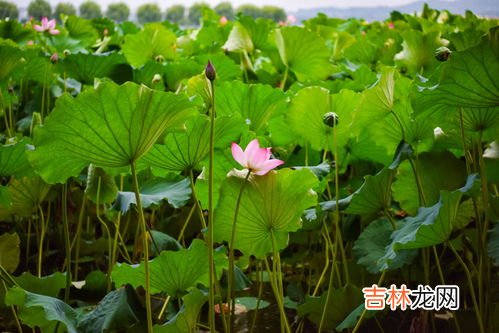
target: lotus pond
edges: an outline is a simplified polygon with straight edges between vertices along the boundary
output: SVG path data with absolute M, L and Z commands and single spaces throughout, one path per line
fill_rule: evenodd
M 241 16 L 230 22 L 206 13 L 199 28 L 182 28 L 166 21 L 138 26 L 132 22 L 116 23 L 106 19 L 86 20 L 76 16 L 63 17 L 60 23 L 47 19 L 22 23 L 10 20 L 0 21 L 0 331 L 13 332 L 374 332 L 497 332 L 499 325 L 499 20 L 434 10 L 425 6 L 417 16 L 394 12 L 383 22 L 332 18 L 321 15 L 295 26 Z

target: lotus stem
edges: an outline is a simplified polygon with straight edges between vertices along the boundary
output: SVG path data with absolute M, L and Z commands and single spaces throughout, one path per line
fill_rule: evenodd
M 142 236 L 143 255 L 144 259 L 145 281 L 145 291 L 146 309 L 147 323 L 148 333 L 153 333 L 152 310 L 150 295 L 150 282 L 149 259 L 149 252 L 148 237 L 147 228 L 142 205 L 136 169 L 135 162 L 132 162 L 131 165 L 132 176 L 137 208 L 139 216 L 139 220 L 141 228 Z
M 229 245 L 229 260 L 228 279 L 227 298 L 227 302 L 230 308 L 229 323 L 229 333 L 234 327 L 235 304 L 234 289 L 234 267 L 235 269 L 234 247 L 236 231 L 236 227 L 238 214 L 243 191 L 251 173 L 251 170 L 248 170 L 242 185 L 239 192 L 236 203 L 234 217 L 232 227 L 231 239 Z
M 70 290 L 71 284 L 71 248 L 69 230 L 69 225 L 67 211 L 67 194 L 68 196 L 67 189 L 68 186 L 67 183 L 63 185 L 62 192 L 62 211 L 63 229 L 65 242 L 66 278 L 66 286 L 64 294 L 64 302 L 69 303 Z

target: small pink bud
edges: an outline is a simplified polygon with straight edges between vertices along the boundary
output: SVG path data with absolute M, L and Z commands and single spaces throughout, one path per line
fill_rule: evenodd
M 225 16 L 221 16 L 223 17 L 220 17 L 219 24 L 223 26 L 227 24 L 228 20 Z
M 52 54 L 50 58 L 50 60 L 52 63 L 56 63 L 59 59 L 57 52 L 56 52 Z

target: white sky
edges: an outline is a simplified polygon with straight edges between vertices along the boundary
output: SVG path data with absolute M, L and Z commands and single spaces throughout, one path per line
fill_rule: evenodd
M 252 4 L 260 6 L 265 5 L 276 5 L 290 11 L 294 11 L 301 8 L 336 7 L 357 7 L 395 6 L 414 2 L 417 0 L 228 0 L 236 7 L 242 4 Z M 213 6 L 225 0 L 169 0 L 165 1 L 157 0 L 93 0 L 99 3 L 104 10 L 108 4 L 122 1 L 128 4 L 131 8 L 135 8 L 144 3 L 156 3 L 163 9 L 175 4 L 181 4 L 188 6 L 198 2 L 204 2 Z M 60 2 L 70 2 L 77 6 L 84 0 L 77 0 L 73 1 L 69 0 L 48 0 L 54 6 Z M 22 7 L 27 7 L 31 0 L 9 0 Z

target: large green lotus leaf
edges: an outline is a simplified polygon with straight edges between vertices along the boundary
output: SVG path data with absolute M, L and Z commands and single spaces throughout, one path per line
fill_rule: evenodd
M 209 154 L 210 119 L 204 115 L 199 115 L 194 118 L 186 122 L 183 132 L 176 132 L 167 134 L 164 145 L 154 145 L 148 154 L 146 154 L 142 160 L 143 163 L 156 168 L 169 171 L 183 171 L 189 169 L 197 169 L 199 165 Z M 248 128 L 240 117 L 232 117 L 218 116 L 215 122 L 215 147 L 224 149 L 230 146 L 231 142 L 237 141 L 242 132 Z
M 92 45 L 98 40 L 99 34 L 97 30 L 93 26 L 90 20 L 85 19 L 77 16 L 72 15 L 67 18 L 65 22 L 65 26 L 68 31 L 70 39 L 78 40 L 83 47 L 87 47 Z
M 198 74 L 202 72 L 205 67 L 192 59 L 180 59 L 180 60 L 166 64 L 164 67 L 165 79 L 168 87 L 173 91 L 177 90 L 182 80 L 187 79 Z
M 274 30 L 274 39 L 279 52 L 280 57 L 282 61 L 296 76 L 299 81 L 316 80 L 326 79 L 333 71 L 333 67 L 329 60 L 329 51 L 323 39 L 313 32 L 299 27 L 287 27 Z
M 215 108 L 218 115 L 230 116 L 234 114 L 240 114 L 246 121 L 249 125 L 251 130 L 257 133 L 265 131 L 268 122 L 272 117 L 285 112 L 286 104 L 286 99 L 284 93 L 280 90 L 267 85 L 257 84 L 245 84 L 239 81 L 225 82 L 216 87 L 216 91 Z
M 58 63 L 59 71 L 63 73 L 69 77 L 77 80 L 84 84 L 93 85 L 95 78 L 101 78 L 108 77 L 118 83 L 122 83 L 132 80 L 132 72 L 123 55 L 115 52 L 111 53 L 97 54 L 87 54 L 83 53 L 71 54 L 66 57 L 62 61 Z
M 10 192 L 8 186 L 0 186 L 0 219 L 6 219 L 11 213 L 11 203 L 12 205 Z
M 76 311 L 68 305 L 59 299 L 43 295 L 32 293 L 16 286 L 10 289 L 5 296 L 5 301 L 7 305 L 16 305 L 18 308 L 18 316 L 22 323 L 32 328 L 39 327 L 43 333 L 52 333 L 56 331 L 56 327 L 62 324 L 69 333 L 77 333 L 76 324 L 78 315 Z
M 496 223 L 492 231 L 489 235 L 487 245 L 487 250 L 489 257 L 493 259 L 494 261 L 494 266 L 499 266 L 499 223 Z
M 253 43 L 249 34 L 245 27 L 239 22 L 235 22 L 231 30 L 227 40 L 222 47 L 225 50 L 229 52 L 245 52 L 250 53 L 253 51 L 254 47 Z
M 313 149 L 317 150 L 326 149 L 330 151 L 334 151 L 334 133 L 333 129 L 325 124 L 323 119 L 325 114 L 332 111 L 338 115 L 338 122 L 336 126 L 336 143 L 337 147 L 342 147 L 346 145 L 351 134 L 352 115 L 359 102 L 359 94 L 349 90 L 342 90 L 339 94 L 330 95 L 328 90 L 324 88 L 316 86 L 302 88 L 292 99 L 287 115 L 290 125 L 294 132 L 307 140 Z
M 11 273 L 15 271 L 19 263 L 20 251 L 19 245 L 20 241 L 18 234 L 14 232 L 13 234 L 5 233 L 0 236 L 0 265 L 6 270 Z
M 40 277 L 33 275 L 29 272 L 24 272 L 19 276 L 13 278 L 19 286 L 25 290 L 33 293 L 47 296 L 51 297 L 55 297 L 59 294 L 60 290 L 64 289 L 66 285 L 66 278 L 65 273 L 57 272 L 47 276 Z
M 422 154 L 414 161 L 424 196 L 426 206 L 430 206 L 436 203 L 439 199 L 441 190 L 454 190 L 462 186 L 466 180 L 466 173 L 465 164 L 451 153 L 447 151 L 441 152 L 431 152 Z M 397 175 L 397 180 L 392 184 L 393 198 L 398 201 L 402 209 L 406 211 L 411 215 L 415 215 L 420 205 L 417 184 L 410 162 L 407 160 L 400 164 Z
M 7 40 L 0 40 L 0 59 L 2 59 L 2 66 L 0 66 L 0 86 L 3 86 L 3 83 L 8 83 L 5 81 L 10 78 L 14 71 L 21 66 L 22 51 L 19 48 L 14 42 Z
M 272 251 L 272 237 L 274 238 L 277 251 L 283 249 L 288 245 L 289 232 L 294 232 L 301 228 L 301 216 L 306 209 L 316 204 L 317 194 L 311 189 L 317 186 L 317 179 L 310 170 L 296 170 L 284 169 L 277 172 L 270 172 L 263 176 L 251 175 L 243 191 L 237 221 L 234 247 L 243 252 L 245 256 L 254 255 L 258 258 L 262 258 Z M 231 241 L 233 221 L 237 198 L 244 181 L 244 176 L 237 172 L 230 175 L 222 185 L 219 202 L 215 211 L 214 238 L 216 242 Z
M 346 209 L 346 213 L 355 214 L 375 214 L 390 207 L 392 199 L 391 192 L 391 187 L 392 181 L 395 171 L 384 167 L 380 172 L 373 176 L 368 175 L 365 178 L 364 184 L 354 193 L 348 208 Z
M 189 200 L 191 193 L 190 183 L 188 177 L 179 181 L 166 181 L 158 178 L 141 186 L 140 191 L 140 195 L 143 207 L 147 208 L 152 205 L 159 205 L 162 200 L 167 200 L 169 204 L 176 208 L 182 207 Z M 116 200 L 115 207 L 119 208 L 124 213 L 126 213 L 132 204 L 136 204 L 135 192 L 123 192 L 119 191 Z
M 380 219 L 370 223 L 362 232 L 358 239 L 355 242 L 352 250 L 358 264 L 364 266 L 369 273 L 376 274 L 384 270 L 392 270 L 397 269 L 407 264 L 411 263 L 417 254 L 417 250 L 402 250 L 398 252 L 396 257 L 391 261 L 388 267 L 383 267 L 383 263 L 379 260 L 385 255 L 386 247 L 391 244 L 391 237 L 393 230 L 391 223 L 386 219 Z M 398 223 L 399 228 L 402 225 Z
M 145 25 L 143 29 L 139 33 L 125 36 L 125 41 L 122 47 L 122 51 L 130 64 L 135 67 L 139 67 L 145 64 L 149 60 L 154 60 L 159 56 L 163 58 L 163 60 L 174 59 L 176 55 L 176 38 L 175 34 L 160 23 L 150 23 Z
M 407 29 L 401 32 L 403 40 L 402 46 L 403 50 L 399 53 L 395 55 L 396 64 L 400 67 L 405 68 L 410 75 L 429 73 L 440 63 L 435 58 L 435 50 L 439 47 L 443 46 L 443 42 L 440 37 L 440 32 L 436 31 L 432 31 L 427 33 L 412 29 Z
M 37 49 L 29 49 L 24 52 L 23 56 L 26 62 L 25 66 L 23 68 L 23 77 L 28 80 L 38 82 L 47 86 L 53 81 L 54 77 L 54 65 L 50 62 L 50 58 L 46 56 L 40 49 L 36 48 Z
M 362 131 L 367 126 L 372 126 L 374 122 L 377 122 L 382 119 L 394 109 L 395 97 L 395 68 L 385 67 L 382 70 L 381 75 L 377 83 L 370 88 L 364 91 L 361 96 L 361 102 L 355 116 L 355 122 L 360 124 L 358 128 Z
M 499 72 L 499 28 L 493 28 L 487 36 L 483 37 L 479 45 L 460 52 L 453 52 L 448 61 L 444 63 L 436 82 L 430 81 L 423 86 L 419 86 L 413 97 L 413 106 L 416 113 L 434 112 L 435 108 L 439 108 L 444 111 L 449 109 L 442 108 L 442 106 L 450 106 L 453 112 L 457 112 L 457 108 L 463 107 L 472 108 L 495 108 L 496 114 L 499 101 L 499 76 L 494 74 Z
M 158 325 L 154 326 L 154 333 L 178 333 L 195 332 L 197 328 L 198 317 L 203 306 L 208 299 L 206 295 L 195 287 L 190 293 L 182 297 L 183 303 L 177 314 L 166 323 L 160 326 Z
M 214 205 L 216 208 L 220 194 L 219 190 L 227 176 L 228 172 L 234 168 L 242 168 L 234 159 L 231 154 L 230 149 L 215 151 L 214 166 L 214 195 L 213 199 Z M 205 160 L 203 163 L 203 170 L 195 182 L 195 186 L 197 197 L 204 209 L 208 209 L 208 170 L 209 162 Z
M 26 148 L 28 141 L 26 138 L 14 144 L 0 145 L 0 176 L 6 177 L 7 176 L 23 177 L 24 176 L 33 176 L 33 170 L 28 160 L 26 152 Z
M 298 315 L 301 317 L 305 316 L 315 324 L 320 324 L 324 308 L 327 306 L 325 317 L 328 319 L 323 322 L 323 328 L 327 330 L 332 330 L 346 318 L 363 300 L 362 293 L 360 289 L 351 285 L 347 285 L 346 287 L 339 289 L 335 289 L 331 292 L 327 303 L 327 291 L 324 291 L 320 297 L 306 296 L 305 302 L 299 305 L 297 309 Z
M 133 289 L 129 286 L 125 286 L 107 294 L 92 311 L 86 313 L 78 319 L 78 332 L 84 333 L 107 332 L 121 332 L 125 331 L 130 327 L 140 321 L 145 319 L 145 313 Z
M 33 34 L 33 30 L 29 26 L 22 23 L 16 20 L 2 20 L 0 23 L 0 37 L 4 39 L 9 39 L 17 43 L 25 41 Z
M 254 48 L 262 50 L 266 50 L 270 48 L 269 38 L 269 34 L 270 30 L 274 27 L 274 22 L 270 20 L 261 18 L 255 19 L 249 16 L 244 16 L 242 15 L 238 17 L 239 23 L 243 26 L 250 37 Z
M 36 175 L 30 177 L 12 178 L 8 185 L 11 199 L 11 205 L 12 211 L 21 216 L 31 216 L 32 213 L 37 210 L 40 203 L 44 200 L 48 193 L 51 186 L 46 183 L 40 176 Z
M 386 269 L 397 256 L 397 252 L 404 249 L 417 249 L 439 244 L 447 240 L 457 225 L 460 202 L 464 194 L 468 194 L 478 180 L 476 174 L 468 177 L 466 184 L 462 187 L 454 191 L 441 191 L 439 201 L 431 207 L 421 207 L 416 216 L 405 218 L 405 222 L 400 228 L 393 232 L 391 245 L 387 246 L 385 254 L 380 260 L 382 269 Z
M 149 265 L 151 293 L 155 293 L 164 292 L 173 297 L 177 297 L 189 290 L 193 288 L 199 283 L 206 286 L 209 284 L 208 249 L 204 241 L 198 239 L 194 239 L 189 248 L 176 251 L 164 251 L 157 257 L 151 260 Z M 144 286 L 145 279 L 143 263 L 139 264 L 131 265 L 123 263 L 117 263 L 113 269 L 112 276 L 114 283 L 118 286 L 130 283 L 133 287 Z M 226 255 L 221 252 L 216 252 L 215 256 L 215 260 L 217 271 L 217 276 L 221 276 L 222 269 L 226 266 Z
M 47 118 L 44 125 L 36 128 L 34 143 L 36 149 L 28 156 L 34 167 L 46 181 L 51 183 L 64 182 L 68 177 L 78 175 L 83 168 L 92 162 L 96 166 L 113 168 L 126 166 L 137 160 L 147 152 L 166 129 L 173 128 L 184 122 L 190 112 L 191 104 L 185 97 L 171 93 L 160 92 L 129 82 L 119 86 L 111 82 L 103 82 L 94 90 L 86 90 L 75 98 L 63 94 L 57 101 L 55 108 Z
M 86 195 L 92 202 L 100 204 L 107 203 L 111 203 L 116 197 L 118 193 L 118 188 L 114 178 L 108 174 L 102 169 L 90 164 L 88 168 L 87 181 L 85 192 Z
M 380 146 L 377 141 L 369 131 L 362 131 L 355 137 L 350 138 L 344 149 L 338 152 L 340 160 L 340 167 L 342 168 L 354 161 L 371 161 L 385 166 L 389 165 L 392 160 L 392 152 L 388 152 L 386 146 Z M 341 155 L 344 150 L 344 154 L 348 153 L 346 161 L 342 161 Z

